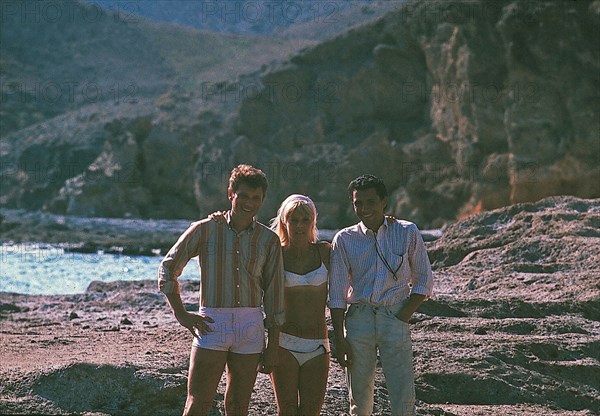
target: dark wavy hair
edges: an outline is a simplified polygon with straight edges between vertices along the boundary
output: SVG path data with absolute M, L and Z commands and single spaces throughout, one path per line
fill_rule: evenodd
M 388 192 L 386 187 L 383 181 L 379 178 L 373 175 L 367 174 L 362 175 L 351 181 L 348 187 L 348 191 L 350 199 L 352 200 L 354 190 L 364 190 L 372 188 L 376 191 L 377 195 L 382 199 L 388 196 Z

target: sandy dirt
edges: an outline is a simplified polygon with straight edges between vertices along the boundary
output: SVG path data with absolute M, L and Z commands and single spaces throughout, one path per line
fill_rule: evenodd
M 411 321 L 415 365 L 418 415 L 594 415 L 600 413 L 600 292 L 600 201 L 558 198 L 535 204 L 523 204 L 475 216 L 448 228 L 442 238 L 427 245 L 439 288 L 435 298 L 425 303 Z M 191 341 L 186 330 L 176 323 L 154 281 L 92 283 L 83 295 L 33 296 L 0 293 L 0 414 L 139 415 L 180 415 L 185 398 L 185 386 Z M 347 391 L 341 367 L 332 362 L 323 415 L 347 415 Z M 259 374 L 251 402 L 251 415 L 276 415 L 275 401 L 268 377 Z M 374 415 L 390 415 L 386 384 L 378 367 Z M 189 309 L 197 308 L 197 283 L 184 284 L 183 299 Z M 222 379 L 212 414 L 223 414 L 224 379 Z

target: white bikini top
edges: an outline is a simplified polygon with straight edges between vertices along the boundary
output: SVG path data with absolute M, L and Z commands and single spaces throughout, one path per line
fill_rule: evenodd
M 318 286 L 328 281 L 328 274 L 327 269 L 323 263 L 321 263 L 320 267 L 306 274 L 302 275 L 294 273 L 289 271 L 285 271 L 285 287 L 308 286 Z

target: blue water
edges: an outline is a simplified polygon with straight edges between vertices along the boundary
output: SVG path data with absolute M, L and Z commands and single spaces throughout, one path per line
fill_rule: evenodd
M 116 255 L 99 253 L 89 254 L 66 252 L 63 249 L 41 244 L 17 244 L 13 245 L 0 245 L 0 292 L 9 292 L 25 294 L 46 295 L 83 293 L 91 282 L 95 280 L 102 281 L 137 280 L 157 279 L 157 270 L 162 257 Z M 198 279 L 197 259 L 193 258 L 186 266 L 180 279 Z

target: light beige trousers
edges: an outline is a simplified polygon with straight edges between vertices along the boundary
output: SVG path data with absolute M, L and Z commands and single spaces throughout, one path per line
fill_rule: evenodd
M 374 382 L 378 350 L 385 377 L 392 415 L 397 416 L 415 416 L 415 393 L 412 346 L 409 325 L 394 316 L 401 308 L 405 301 L 390 307 L 376 307 L 365 304 L 355 304 L 351 305 L 346 315 L 345 325 L 346 329 L 346 337 L 350 345 L 352 354 L 352 364 L 346 371 L 350 400 L 350 414 L 354 416 L 369 416 L 373 413 L 374 395 Z

